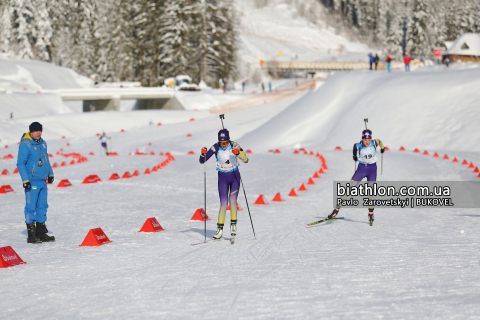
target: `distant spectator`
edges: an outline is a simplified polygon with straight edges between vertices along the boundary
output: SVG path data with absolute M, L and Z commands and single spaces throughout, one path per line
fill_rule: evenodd
M 262 92 L 265 92 L 265 86 L 263 82 L 262 82 L 261 86 L 262 88 Z
M 380 59 L 378 55 L 379 54 L 375 54 L 374 61 L 375 65 L 375 69 L 376 71 L 378 66 L 379 60 Z
M 242 84 L 242 93 L 246 92 L 245 91 L 245 81 L 243 81 Z
M 393 59 L 389 56 L 391 55 L 387 55 L 386 61 L 387 65 L 387 71 L 390 72 L 391 72 L 391 63 Z
M 410 71 L 410 68 L 411 58 L 407 53 L 404 57 L 405 71 L 408 72 Z
M 272 92 L 272 84 L 270 81 L 268 85 L 269 85 L 269 91 Z
M 367 56 L 369 56 L 369 62 L 370 70 L 374 70 L 372 68 L 374 62 L 374 58 L 372 54 L 371 53 Z
M 11 112 L 10 117 L 10 119 L 13 119 L 13 112 Z
M 445 64 L 447 68 L 448 70 L 449 68 L 450 60 L 448 56 L 445 60 Z
M 91 112 L 95 111 L 95 108 L 93 104 L 92 103 L 89 107 Z

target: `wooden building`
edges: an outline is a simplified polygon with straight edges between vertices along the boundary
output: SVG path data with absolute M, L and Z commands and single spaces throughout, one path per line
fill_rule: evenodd
M 446 43 L 447 50 L 442 53 L 443 59 L 444 60 L 448 57 L 451 62 L 465 62 L 469 61 L 476 62 L 480 62 L 480 35 L 475 33 L 466 33 L 460 37 L 452 43 Z

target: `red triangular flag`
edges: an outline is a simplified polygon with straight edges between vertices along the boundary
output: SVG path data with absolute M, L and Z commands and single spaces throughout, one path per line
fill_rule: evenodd
M 264 195 L 260 195 L 257 199 L 254 204 L 259 205 L 266 205 L 268 204 L 267 200 L 266 200 Z
M 6 268 L 15 266 L 23 264 L 26 264 L 18 255 L 11 246 L 8 246 L 0 248 L 0 268 Z
M 281 197 L 280 193 L 277 193 L 273 199 L 272 198 L 272 202 L 281 202 L 286 201 Z
M 303 183 L 302 184 L 298 191 L 307 191 L 307 189 Z
M 111 180 L 115 180 L 120 179 L 120 176 L 116 173 L 112 174 L 112 176 L 108 179 Z
M 164 230 L 160 224 L 158 222 L 155 217 L 153 217 L 147 219 L 142 227 L 139 232 L 157 232 L 164 231 Z
M 60 188 L 69 187 L 73 185 L 69 182 L 69 180 L 67 179 L 63 179 L 65 180 L 61 180 L 57 187 Z
M 111 242 L 101 228 L 94 228 L 96 229 L 91 229 L 80 246 L 98 246 L 106 244 Z
M 192 220 L 201 221 L 205 221 L 205 215 L 207 220 L 207 221 L 211 219 L 206 214 L 203 208 L 198 208 L 200 209 L 197 209 L 191 219 Z

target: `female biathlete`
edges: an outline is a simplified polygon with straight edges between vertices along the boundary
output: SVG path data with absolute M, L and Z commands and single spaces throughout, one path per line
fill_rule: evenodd
M 215 143 L 209 150 L 205 147 L 201 150 L 200 163 L 202 164 L 209 160 L 212 155 L 215 154 L 216 160 L 216 169 L 218 172 L 218 188 L 220 200 L 220 207 L 217 226 L 217 232 L 212 239 L 217 240 L 222 237 L 227 207 L 230 202 L 230 208 L 231 224 L 230 229 L 232 237 L 236 235 L 237 211 L 237 200 L 241 178 L 238 169 L 237 157 L 245 163 L 248 163 L 248 159 L 242 148 L 236 142 L 230 141 L 229 130 L 223 129 L 218 132 L 218 143 Z
M 359 143 L 355 143 L 353 147 L 353 160 L 359 162 L 358 167 L 351 180 L 358 182 L 366 177 L 368 181 L 376 181 L 377 173 L 377 158 L 376 149 L 379 145 L 381 149 L 381 153 L 384 153 L 385 149 L 381 139 L 376 139 L 372 140 L 372 130 L 367 129 L 362 132 L 362 139 Z M 374 208 L 369 206 L 369 213 L 368 215 L 371 226 L 373 224 L 374 218 L 373 214 Z M 338 214 L 341 205 L 338 205 L 328 217 L 329 220 Z M 356 185 L 352 183 L 351 185 Z

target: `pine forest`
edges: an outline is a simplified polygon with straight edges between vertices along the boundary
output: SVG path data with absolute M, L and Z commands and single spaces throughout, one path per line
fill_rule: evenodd
M 235 32 L 239 27 L 239 20 L 233 0 L 127 0 L 121 1 L 103 0 L 0 0 L 0 52 L 15 58 L 47 61 L 61 66 L 68 67 L 84 75 L 99 74 L 101 81 L 139 81 L 145 86 L 161 86 L 164 78 L 182 74 L 190 75 L 197 84 L 201 80 L 214 87 L 236 80 L 239 43 Z M 328 14 L 329 24 L 343 30 L 347 30 L 359 40 L 367 43 L 373 48 L 397 58 L 405 54 L 421 60 L 433 58 L 433 48 L 443 46 L 444 41 L 452 41 L 465 32 L 478 32 L 480 28 L 480 0 L 319 0 Z M 273 0 L 261 0 L 265 6 Z

